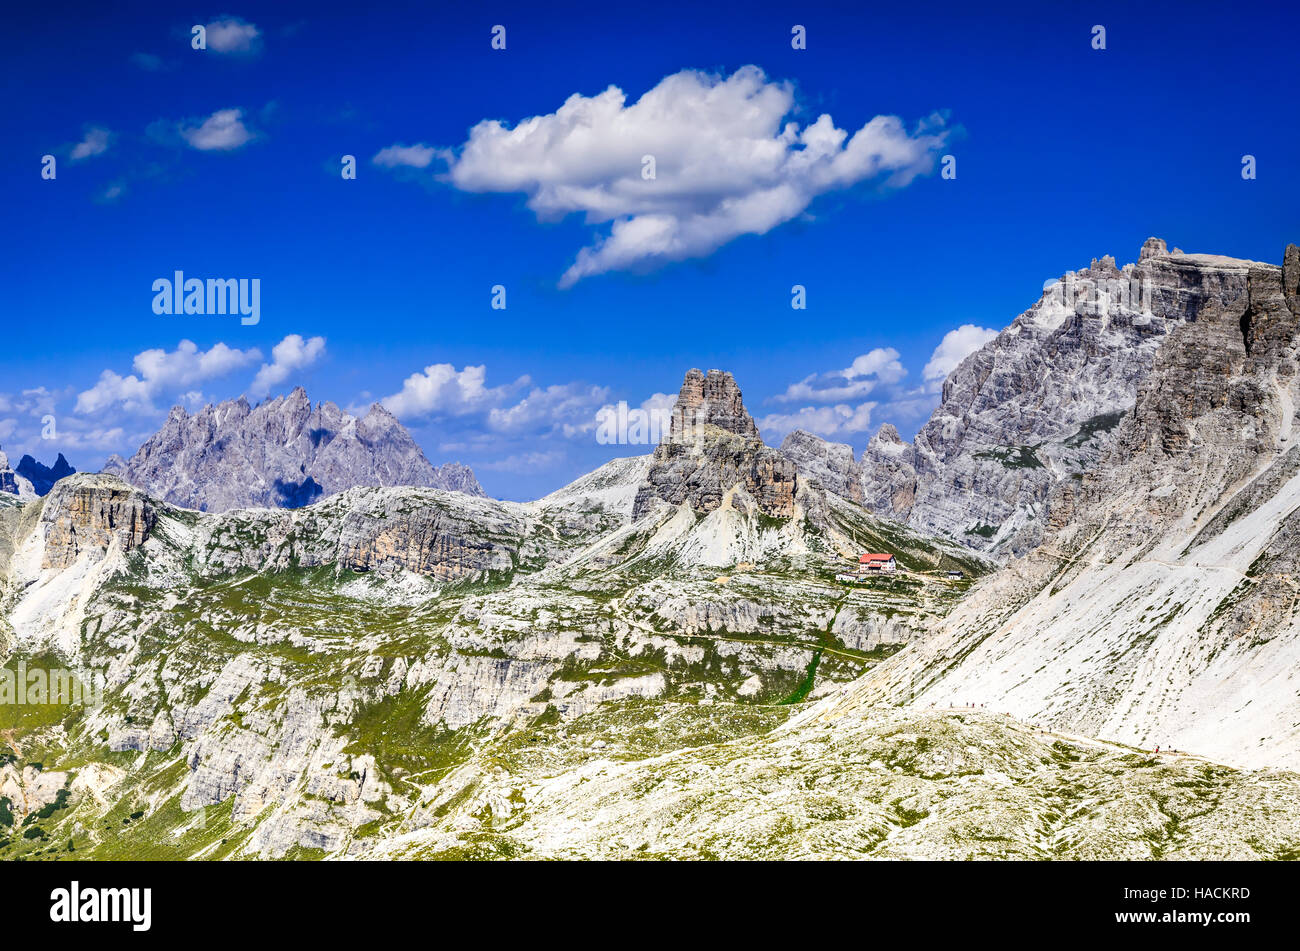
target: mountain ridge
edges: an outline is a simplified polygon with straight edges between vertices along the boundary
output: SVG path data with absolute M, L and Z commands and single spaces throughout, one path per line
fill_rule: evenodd
M 250 507 L 297 508 L 358 485 L 386 486 L 411 485 L 447 489 L 481 497 L 485 494 L 469 467 L 453 462 L 435 468 L 398 420 L 377 402 L 359 419 L 327 401 L 313 406 L 301 386 L 290 393 L 252 406 L 244 397 L 206 406 L 192 416 L 179 406 L 173 407 L 162 427 L 128 459 L 113 455 L 102 469 L 165 500 L 204 512 Z

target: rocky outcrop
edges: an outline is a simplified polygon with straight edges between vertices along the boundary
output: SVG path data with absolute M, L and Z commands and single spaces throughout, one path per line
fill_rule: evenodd
M 820 437 L 801 430 L 796 430 L 787 435 L 781 446 L 781 452 L 793 460 L 802 476 L 816 481 L 825 489 L 859 503 L 863 502 L 862 477 L 851 446 L 844 444 L 832 443 Z
M 1036 303 L 994 339 L 967 358 L 945 379 L 941 404 L 910 445 L 901 444 L 891 432 L 879 432 L 862 458 L 865 500 L 875 510 L 904 520 L 921 531 L 950 537 L 973 548 L 1006 557 L 1026 552 L 1039 542 L 1052 519 L 1047 502 L 1054 487 L 1088 472 L 1114 443 L 1120 422 L 1132 408 L 1157 354 L 1178 328 L 1207 314 L 1245 306 L 1251 262 L 1217 256 L 1167 252 L 1164 242 L 1153 237 L 1143 245 L 1138 263 L 1118 268 L 1109 255 L 1051 284 Z M 1278 332 L 1277 317 L 1262 316 L 1249 337 L 1265 341 Z
M 145 495 L 111 476 L 97 475 L 80 475 L 61 480 L 44 501 L 39 524 L 44 536 L 43 568 L 59 570 L 69 567 L 85 552 L 102 553 L 114 545 L 124 552 L 140 547 L 148 537 L 156 519 L 156 509 Z
M 779 451 L 766 447 L 750 414 L 745 410 L 740 390 L 730 372 L 693 369 L 687 373 L 674 408 L 668 437 L 655 449 L 653 461 L 634 503 L 633 518 L 638 519 L 648 512 L 657 498 L 674 506 L 687 502 L 700 515 L 719 509 L 728 490 L 742 485 L 764 515 L 789 518 L 794 512 L 797 477 L 796 463 Z
M 114 455 L 104 468 L 154 496 L 187 508 L 216 512 L 245 507 L 300 507 L 356 486 L 415 486 L 441 488 L 482 497 L 484 493 L 469 468 L 455 463 L 441 468 L 432 466 L 400 422 L 377 403 L 361 418 L 353 417 L 329 401 L 313 406 L 300 386 L 288 395 L 252 407 L 245 398 L 207 406 L 193 416 L 174 406 L 162 428 L 127 461 Z
M 53 467 L 46 467 L 29 455 L 24 455 L 15 471 L 19 475 L 27 479 L 32 485 L 34 492 L 39 496 L 45 496 L 58 480 L 77 472 L 67 461 L 63 454 L 59 453 Z

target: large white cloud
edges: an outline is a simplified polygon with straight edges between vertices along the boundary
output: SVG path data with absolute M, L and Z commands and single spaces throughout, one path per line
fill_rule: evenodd
M 529 379 L 525 376 L 512 385 L 489 388 L 485 385 L 486 367 L 482 365 L 465 367 L 459 371 L 451 364 L 428 365 L 422 372 L 410 375 L 404 382 L 401 391 L 380 400 L 388 410 L 401 419 L 406 420 L 434 415 L 463 416 L 478 412 L 486 412 L 499 405 L 517 388 L 527 385 Z
M 243 124 L 243 110 L 231 108 L 217 111 L 200 123 L 182 123 L 179 127 L 179 134 L 193 148 L 205 151 L 229 151 L 240 147 L 253 139 L 255 135 Z
M 182 339 L 174 352 L 157 348 L 144 351 L 136 355 L 133 361 L 134 373 L 124 376 L 105 368 L 95 386 L 78 394 L 75 411 L 81 413 L 94 413 L 110 407 L 115 407 L 131 412 L 154 412 L 153 399 L 162 394 L 224 375 L 261 359 L 262 353 L 256 348 L 241 351 L 219 342 L 204 352 L 191 341 Z
M 690 69 L 668 76 L 630 106 L 623 91 L 613 86 L 595 96 L 571 95 L 556 112 L 527 118 L 510 127 L 495 119 L 477 123 L 461 147 L 438 152 L 447 163 L 446 180 L 469 192 L 523 192 L 539 219 L 554 219 L 578 211 L 592 224 L 610 223 L 609 229 L 593 246 L 582 249 L 559 283 L 565 287 L 586 276 L 619 269 L 640 269 L 708 254 L 742 234 L 762 234 L 802 213 L 817 195 L 873 179 L 895 188 L 930 170 L 948 134 L 934 115 L 909 132 L 896 116 L 876 116 L 851 135 L 824 114 L 803 128 L 789 119 L 796 109 L 793 85 L 769 80 L 757 66 L 746 66 L 727 78 Z M 644 156 L 655 157 L 655 178 L 643 178 Z
M 938 392 L 949 373 L 954 369 L 969 355 L 997 336 L 997 331 L 970 324 L 965 324 L 946 333 L 922 371 L 922 376 L 928 390 Z
M 262 364 L 250 387 L 250 394 L 259 399 L 268 394 L 272 388 L 285 381 L 294 371 L 308 366 L 315 362 L 324 351 L 326 342 L 323 337 L 315 336 L 305 340 L 300 334 L 290 334 L 272 348 L 272 362 Z

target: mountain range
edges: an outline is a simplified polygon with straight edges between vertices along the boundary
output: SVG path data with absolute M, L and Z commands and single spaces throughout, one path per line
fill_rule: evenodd
M 614 460 L 543 499 L 517 504 L 434 487 L 344 484 L 329 445 L 403 446 L 382 417 L 340 422 L 298 393 L 255 409 L 236 403 L 171 418 L 133 468 L 134 485 L 111 473 L 64 476 L 43 499 L 0 496 L 0 673 L 61 664 L 103 681 L 102 703 L 0 705 L 9 752 L 0 761 L 0 857 L 198 858 L 833 857 L 938 858 L 1297 858 L 1300 850 L 1300 627 L 1296 614 L 1300 452 L 1294 409 L 1300 394 L 1300 249 L 1289 245 L 1280 265 L 1173 251 L 1154 238 L 1122 269 L 1108 257 L 1067 275 L 945 380 L 940 406 L 912 443 L 883 427 L 863 454 L 803 432 L 766 447 L 730 373 L 690 369 L 681 384 L 668 435 L 652 455 Z M 223 474 L 295 476 L 323 487 L 306 508 L 263 479 L 254 505 L 194 494 Z M 860 553 L 891 553 L 897 572 L 859 575 Z
M 416 486 L 447 489 L 481 497 L 485 494 L 470 468 L 456 463 L 434 467 L 400 422 L 377 402 L 358 419 L 329 401 L 314 406 L 299 386 L 289 394 L 251 406 L 244 397 L 208 406 L 192 415 L 174 406 L 160 430 L 146 441 L 129 460 L 113 455 L 102 469 L 162 500 L 197 510 L 217 512 L 246 507 L 300 507 L 356 486 Z
M 29 455 L 24 455 L 16 468 L 11 467 L 6 454 L 0 451 L 0 492 L 25 498 L 30 498 L 47 494 L 57 480 L 77 471 L 67 461 L 62 453 L 58 454 L 55 464 L 51 467 L 46 467 Z

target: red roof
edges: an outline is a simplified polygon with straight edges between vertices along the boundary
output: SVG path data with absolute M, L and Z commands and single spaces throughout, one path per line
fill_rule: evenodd
M 895 557 L 890 554 L 884 554 L 868 553 L 860 556 L 860 563 L 866 563 L 891 560 Z

